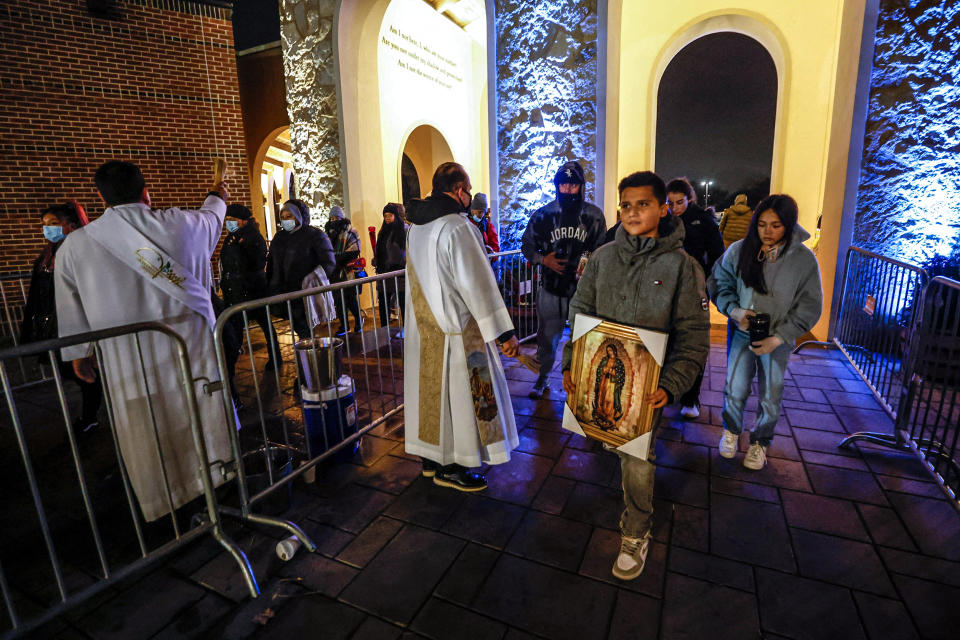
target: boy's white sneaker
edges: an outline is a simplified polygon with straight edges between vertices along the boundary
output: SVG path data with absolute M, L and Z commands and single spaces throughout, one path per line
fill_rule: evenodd
M 621 580 L 632 580 L 639 576 L 643 571 L 649 548 L 651 535 L 649 532 L 641 538 L 622 536 L 620 552 L 612 569 L 613 576 Z
M 700 413 L 699 408 L 695 405 L 691 406 L 683 406 L 680 412 L 681 416 L 688 419 L 694 419 L 699 417 Z
M 767 462 L 766 453 L 766 447 L 758 443 L 752 443 L 743 460 L 743 466 L 748 469 L 755 470 L 760 470 L 764 468 Z
M 724 430 L 719 443 L 719 453 L 721 457 L 731 459 L 735 457 L 738 449 L 739 434 L 735 434 L 728 430 L 724 429 Z

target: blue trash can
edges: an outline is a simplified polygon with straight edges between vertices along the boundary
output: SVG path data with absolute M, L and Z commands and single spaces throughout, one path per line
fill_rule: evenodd
M 357 411 L 353 380 L 345 375 L 340 377 L 336 386 L 314 392 L 302 387 L 302 407 L 309 458 L 313 458 L 332 448 L 357 431 Z M 339 459 L 348 459 L 353 456 L 359 447 L 359 438 L 353 445 L 346 447 L 335 456 Z

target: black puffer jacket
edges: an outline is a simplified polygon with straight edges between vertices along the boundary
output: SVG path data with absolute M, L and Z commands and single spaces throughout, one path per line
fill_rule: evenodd
M 279 230 L 272 240 L 267 260 L 266 276 L 268 283 L 268 294 L 273 295 L 301 290 L 301 284 L 304 277 L 321 265 L 329 277 L 334 269 L 335 261 L 333 249 L 329 239 L 323 231 L 311 226 L 301 226 L 290 232 Z
M 228 235 L 221 250 L 220 259 L 222 270 L 221 285 L 224 301 L 228 306 L 245 301 L 264 297 L 267 292 L 267 278 L 264 270 L 267 260 L 267 245 L 256 224 L 252 220 L 233 233 Z
M 54 338 L 58 337 L 58 330 L 54 286 L 53 258 L 58 248 L 62 245 L 62 241 L 55 244 L 46 246 L 43 252 L 34 262 L 27 299 L 24 309 L 20 337 L 21 344 Z
M 406 234 L 408 226 L 399 220 L 399 224 L 383 225 L 378 233 L 374 263 L 377 273 L 387 273 L 392 271 L 404 269 L 406 262 Z
M 722 255 L 725 249 L 722 236 L 716 223 L 711 215 L 694 203 L 689 203 L 684 213 L 679 216 L 683 223 L 685 234 L 683 249 L 703 268 L 705 276 L 710 276 L 714 264 Z

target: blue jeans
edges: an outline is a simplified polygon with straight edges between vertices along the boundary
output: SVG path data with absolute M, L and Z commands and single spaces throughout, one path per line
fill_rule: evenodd
M 735 330 L 728 349 L 727 372 L 724 393 L 724 405 L 722 415 L 723 425 L 726 430 L 738 435 L 742 432 L 744 407 L 750 393 L 751 383 L 756 375 L 758 381 L 759 403 L 756 428 L 750 433 L 750 442 L 767 446 L 771 443 L 779 416 L 784 383 L 784 375 L 793 345 L 783 344 L 768 355 L 758 356 L 749 350 L 750 340 L 746 332 Z

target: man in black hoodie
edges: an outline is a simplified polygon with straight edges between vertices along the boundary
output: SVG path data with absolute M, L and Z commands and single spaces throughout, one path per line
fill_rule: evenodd
M 562 165 L 553 178 L 558 197 L 532 214 L 522 239 L 521 250 L 526 259 L 532 263 L 542 265 L 541 278 L 537 299 L 539 324 L 537 338 L 537 354 L 540 365 L 539 375 L 529 395 L 533 398 L 540 398 L 549 388 L 548 375 L 555 362 L 555 355 L 568 313 L 569 303 L 576 289 L 578 273 L 582 273 L 582 265 L 593 251 L 604 243 L 606 225 L 603 213 L 598 207 L 584 201 L 584 172 L 579 162 L 571 161 Z

